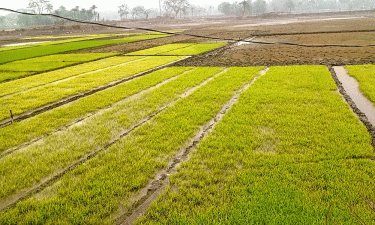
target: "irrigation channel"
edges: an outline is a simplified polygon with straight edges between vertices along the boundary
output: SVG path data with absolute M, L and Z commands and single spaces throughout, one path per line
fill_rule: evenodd
M 269 69 L 270 68 L 266 68 L 259 73 L 251 82 L 246 84 L 232 96 L 216 115 L 215 117 L 201 127 L 199 132 L 191 139 L 187 146 L 183 148 L 170 160 L 169 165 L 166 170 L 159 171 L 156 175 L 154 179 L 150 180 L 147 186 L 141 190 L 139 195 L 137 196 L 134 204 L 133 205 L 133 210 L 125 213 L 119 217 L 117 224 L 124 225 L 130 225 L 144 213 L 152 203 L 166 187 L 169 183 L 169 176 L 177 171 L 177 167 L 183 162 L 189 159 L 190 154 L 197 146 L 222 119 L 227 112 L 231 109 L 236 102 L 238 102 L 240 95 L 250 87 L 257 79 L 266 74 Z
M 364 113 L 369 121 L 374 127 L 375 125 L 375 108 L 374 104 L 365 97 L 362 93 L 359 88 L 359 84 L 357 80 L 349 75 L 346 71 L 344 67 L 335 66 L 333 68 L 338 78 L 342 84 L 344 89 L 354 102 L 360 111 Z

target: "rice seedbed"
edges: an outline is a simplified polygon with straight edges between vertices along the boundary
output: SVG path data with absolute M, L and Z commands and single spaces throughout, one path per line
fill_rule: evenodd
M 142 119 L 150 115 L 172 101 L 179 99 L 181 94 L 221 71 L 221 68 L 217 68 L 209 69 L 205 68 L 199 69 L 199 68 L 183 73 L 175 79 L 162 85 L 161 87 L 143 92 L 131 98 L 126 99 L 99 113 L 77 124 L 59 132 L 54 133 L 42 140 L 17 151 L 0 159 L 0 199 L 3 199 L 25 188 L 33 185 L 48 175 L 53 174 L 90 152 L 102 148 L 108 144 L 111 140 L 116 139 L 121 132 L 128 129 Z M 155 73 L 160 76 L 160 71 Z M 16 159 L 19 163 L 14 163 Z M 142 80 L 144 83 L 147 79 Z M 162 72 L 168 72 L 168 70 Z
M 371 137 L 337 92 L 336 87 L 326 66 L 292 66 L 290 67 L 273 67 L 240 96 L 239 102 L 228 112 L 208 137 L 201 142 L 188 161 L 182 164 L 176 173 L 170 177 L 170 185 L 151 206 L 144 216 L 140 218 L 136 224 L 327 224 L 360 224 L 359 219 L 366 222 L 361 224 L 372 224 L 375 218 L 375 214 L 371 209 L 375 201 L 373 161 L 369 160 L 375 156 L 371 143 Z
M 144 35 L 134 36 L 116 39 L 100 40 L 92 40 L 73 42 L 65 43 L 58 45 L 44 45 L 32 47 L 33 48 L 18 49 L 7 51 L 0 51 L 0 64 L 13 61 L 31 58 L 41 56 L 49 55 L 71 51 L 83 49 L 103 46 L 107 45 L 116 44 L 126 43 L 157 38 L 168 36 L 160 34 L 161 35 Z
M 97 61 L 74 66 L 58 70 L 44 73 L 12 81 L 5 83 L 0 83 L 0 97 L 22 91 L 27 90 L 31 88 L 36 87 L 68 78 L 88 73 L 96 72 L 119 66 L 119 65 L 144 58 L 145 57 L 112 57 L 110 58 L 104 59 Z
M 152 48 L 134 52 L 127 54 L 128 55 L 196 55 L 225 45 L 228 43 L 194 43 L 196 44 L 188 43 L 182 43 L 180 44 L 169 44 Z
M 163 53 L 164 53 L 178 49 L 182 48 L 186 48 L 190 46 L 194 45 L 194 43 L 180 43 L 178 44 L 168 44 L 151 48 L 138 51 L 126 54 L 127 55 L 157 55 Z
M 92 53 L 90 54 L 61 54 L 34 58 L 12 62 L 0 65 L 0 71 L 11 72 L 41 72 L 64 67 L 89 61 L 96 60 L 102 58 L 104 58 L 115 55 L 112 53 Z M 11 77 L 17 78 L 17 74 Z M 6 77 L 1 77 L 0 79 L 4 79 Z
M 200 43 L 184 48 L 178 49 L 171 51 L 167 52 L 163 52 L 162 55 L 195 55 L 199 54 L 215 49 L 223 46 L 227 44 L 228 43 Z
M 33 74 L 30 72 L 8 72 L 0 71 L 0 82 L 6 81 L 7 80 L 11 80 L 17 78 L 18 78 L 25 76 Z
M 0 129 L 0 152 L 3 152 L 8 149 L 50 133 L 60 127 L 62 127 L 74 122 L 81 118 L 85 117 L 86 115 L 110 106 L 121 100 L 141 91 L 144 89 L 151 87 L 164 80 L 173 77 L 192 68 L 173 68 L 163 69 L 145 76 L 137 78 L 132 81 L 127 82 L 82 98 L 63 106 L 50 110 L 38 115 L 19 122 L 16 122 L 6 127 Z
M 375 103 L 375 65 L 358 65 L 354 66 L 345 66 L 345 69 L 348 71 L 349 75 L 350 75 L 357 79 L 359 83 L 359 87 L 361 91 L 368 99 L 374 103 Z
M 242 70 L 232 69 L 219 75 L 187 97 L 178 102 L 153 119 L 120 140 L 99 155 L 65 174 L 60 181 L 31 198 L 21 202 L 14 208 L 0 215 L 0 223 L 16 223 L 20 221 L 24 223 L 63 223 L 102 224 L 113 223 L 117 216 L 131 207 L 132 203 L 131 197 L 147 184 L 148 180 L 153 177 L 158 170 L 166 167 L 171 157 L 192 137 L 199 131 L 200 127 L 216 115 L 221 108 L 234 92 L 250 81 L 259 72 L 261 68 L 247 68 Z M 217 68 L 207 68 L 205 74 L 214 69 L 217 73 Z M 156 97 L 159 99 L 164 95 Z
M 156 67 L 181 59 L 181 57 L 149 57 L 137 61 L 100 71 L 87 74 L 83 74 L 61 81 L 48 84 L 28 90 L 10 95 L 0 98 L 0 121 L 9 117 L 9 110 L 12 110 L 13 114 L 17 115 L 42 106 L 85 91 L 107 84 L 114 81 L 119 80 Z

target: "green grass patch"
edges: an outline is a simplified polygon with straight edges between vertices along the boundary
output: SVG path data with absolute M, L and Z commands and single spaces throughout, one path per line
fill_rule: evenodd
M 180 43 L 178 44 L 168 44 L 151 48 L 129 53 L 126 55 L 157 55 L 159 54 L 164 53 L 178 49 L 182 48 L 186 48 L 195 44 L 191 43 Z
M 25 91 L 0 98 L 0 121 L 9 117 L 9 110 L 11 109 L 15 116 L 17 115 L 42 106 L 91 89 L 104 85 L 117 80 L 125 78 L 150 69 L 175 61 L 181 59 L 181 57 L 148 57 L 137 61 L 131 62 L 127 64 L 97 72 L 82 74 L 63 81 L 48 84 Z
M 195 55 L 217 48 L 227 44 L 225 43 L 195 43 L 197 44 L 191 43 L 182 43 L 178 44 L 169 44 L 152 48 L 134 52 L 127 54 L 128 55 Z
M 327 68 L 323 66 L 291 66 L 289 67 L 273 67 L 240 96 L 239 100 L 212 132 L 199 146 L 187 162 L 183 163 L 176 174 L 171 176 L 170 185 L 137 223 L 142 224 L 315 224 L 331 223 L 352 224 L 357 222 L 351 210 L 367 221 L 374 221 L 375 215 L 369 208 L 364 199 L 374 202 L 374 163 L 367 159 L 355 159 L 375 157 L 374 151 L 371 146 L 371 138 L 365 128 L 350 110 L 339 94 Z
M 32 74 L 31 72 L 12 72 L 0 71 L 0 82 L 7 81 L 5 80 L 10 80 L 21 77 L 26 76 Z
M 7 51 L 0 51 L 0 64 L 13 61 L 25 59 L 54 54 L 83 49 L 103 46 L 108 45 L 126 43 L 157 38 L 164 37 L 168 35 L 144 35 L 134 36 L 116 39 L 100 40 L 92 40 L 73 42 L 65 43 L 58 45 L 45 45 L 37 46 L 29 48 L 22 49 L 18 49 Z
M 348 72 L 350 76 L 356 78 L 359 83 L 359 87 L 361 91 L 368 99 L 374 103 L 375 103 L 375 65 L 357 65 L 355 66 L 345 66 L 345 68 Z
M 89 113 L 91 113 L 106 107 L 110 106 L 119 101 L 146 88 L 150 87 L 163 80 L 170 77 L 175 76 L 192 68 L 168 68 L 137 79 L 134 81 L 124 83 L 114 87 L 77 100 L 71 103 L 43 113 L 28 119 L 18 122 L 16 122 L 4 128 L 0 129 L 0 152 L 25 142 L 30 141 L 43 135 L 50 133 L 58 128 L 73 122 Z
M 122 101 L 76 125 L 62 131 L 54 133 L 41 141 L 33 144 L 4 158 L 0 159 L 0 182 L 0 195 L 1 199 L 37 182 L 42 178 L 57 171 L 66 166 L 83 155 L 107 144 L 123 130 L 128 128 L 144 117 L 151 114 L 164 105 L 175 99 L 188 89 L 202 82 L 223 69 L 217 68 L 210 69 L 204 68 L 184 73 L 172 81 L 167 83 L 156 89 L 143 92 L 136 96 Z M 168 74 L 173 76 L 186 70 L 186 68 L 162 70 L 130 82 L 126 85 L 129 90 L 138 89 L 139 86 L 145 86 L 149 83 L 156 83 L 155 80 L 160 81 L 160 76 L 166 78 Z
M 132 61 L 138 60 L 145 57 L 112 57 L 110 58 L 104 59 L 97 61 L 74 66 L 58 70 L 44 73 L 32 76 L 17 80 L 11 81 L 6 83 L 0 84 L 0 89 L 2 90 L 0 93 L 0 97 L 14 93 L 26 90 L 53 82 L 80 75 L 87 73 L 90 73 L 107 69 Z
M 27 74 L 31 74 L 31 72 L 41 72 L 64 67 L 84 62 L 98 59 L 108 57 L 114 55 L 113 53 L 91 53 L 87 54 L 63 54 L 47 56 L 40 57 L 29 59 L 12 62 L 1 65 L 0 66 L 0 82 L 2 81 L 9 80 L 24 76 Z M 21 72 L 30 72 L 28 73 L 19 73 Z
M 166 167 L 170 158 L 198 131 L 201 126 L 215 116 L 225 102 L 229 100 L 233 93 L 252 79 L 260 68 L 245 69 L 243 74 L 234 69 L 220 75 L 196 91 L 191 95 L 183 99 L 141 127 L 122 139 L 107 150 L 91 160 L 65 175 L 60 182 L 34 197 L 20 203 L 16 207 L 1 215 L 0 219 L 1 223 L 13 223 L 22 219 L 26 223 L 32 222 L 39 223 L 63 223 L 100 224 L 113 223 L 111 216 L 119 210 L 122 212 L 132 204 L 129 198 L 147 184 L 148 180 L 154 176 L 156 171 Z M 200 77 L 204 74 L 220 71 L 216 68 L 203 68 Z M 160 94 L 159 99 L 164 96 Z

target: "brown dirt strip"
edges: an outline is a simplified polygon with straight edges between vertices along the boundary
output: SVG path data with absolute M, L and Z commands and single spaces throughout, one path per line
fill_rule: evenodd
M 375 127 L 371 124 L 366 116 L 357 106 L 350 96 L 348 95 L 341 82 L 338 78 L 335 71 L 332 66 L 333 65 L 328 65 L 328 68 L 335 82 L 338 87 L 339 92 L 343 97 L 349 105 L 350 107 L 359 119 L 365 126 L 370 134 L 372 138 L 372 146 L 375 151 Z
M 179 100 L 186 97 L 191 94 L 196 90 L 201 87 L 205 85 L 212 80 L 217 76 L 229 69 L 223 70 L 225 71 L 220 72 L 209 78 L 200 84 L 193 87 L 183 93 L 176 99 L 165 105 L 161 107 L 156 111 L 150 115 L 144 118 L 134 125 L 127 129 L 123 131 L 102 148 L 99 148 L 83 156 L 78 160 L 74 162 L 68 166 L 52 175 L 43 179 L 37 184 L 30 188 L 23 190 L 12 196 L 11 196 L 0 203 L 0 213 L 5 211 L 15 206 L 19 202 L 30 197 L 31 196 L 38 193 L 47 187 L 48 187 L 54 183 L 65 174 L 80 165 L 92 158 L 102 151 L 107 149 L 118 141 L 125 136 L 140 126 L 149 121 L 154 117 L 169 107 L 172 106 Z
M 29 118 L 49 110 L 53 109 L 71 102 L 86 96 L 88 96 L 100 91 L 116 86 L 120 84 L 148 74 L 157 70 L 159 70 L 167 67 L 171 65 L 176 62 L 172 62 L 143 72 L 137 74 L 129 77 L 124 78 L 96 88 L 83 92 L 53 103 L 49 104 L 16 116 L 14 116 L 13 121 L 21 121 L 25 119 Z M 12 119 L 10 118 L 0 122 L 0 128 L 10 125 L 12 123 Z
M 286 36 L 293 35 L 301 35 L 318 34 L 334 34 L 339 33 L 337 34 L 344 33 L 350 33 L 367 32 L 375 32 L 375 29 L 370 29 L 366 30 L 348 30 L 330 31 L 324 31 L 306 32 L 294 32 L 276 33 L 261 33 L 256 35 L 261 37 L 264 36 L 279 36 L 288 35 Z
M 228 111 L 232 108 L 234 104 L 238 102 L 240 95 L 245 91 L 259 78 L 268 72 L 268 68 L 262 71 L 261 71 L 259 76 L 255 77 L 250 83 L 246 84 L 232 96 L 228 102 L 224 105 L 214 118 L 212 118 L 209 122 L 202 126 L 199 132 L 192 138 L 187 146 L 182 148 L 170 161 L 169 166 L 164 170 L 158 172 L 153 180 L 150 180 L 147 186 L 141 190 L 134 203 L 131 210 L 122 214 L 117 220 L 115 224 L 128 225 L 133 224 L 134 221 L 145 212 L 150 205 L 159 195 L 161 191 L 165 189 L 169 182 L 169 176 L 177 171 L 177 167 L 183 162 L 188 160 L 191 153 L 198 145 L 222 119 Z
M 151 87 L 145 89 L 139 92 L 125 98 L 121 100 L 110 105 L 93 112 L 87 114 L 75 120 L 52 131 L 39 137 L 27 142 L 21 144 L 15 147 L 10 148 L 6 150 L 0 154 L 0 159 L 14 152 L 24 148 L 53 134 L 60 131 L 64 130 L 85 120 L 95 115 L 113 107 L 115 105 L 125 100 L 131 99 L 136 97 L 145 92 L 153 90 L 177 78 L 179 76 L 176 76 L 169 78 Z M 191 71 L 192 69 L 185 72 L 184 73 Z

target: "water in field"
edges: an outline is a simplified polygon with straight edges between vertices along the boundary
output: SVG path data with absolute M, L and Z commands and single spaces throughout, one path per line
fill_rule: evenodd
M 375 126 L 375 108 L 374 104 L 363 95 L 359 88 L 359 84 L 357 80 L 354 78 L 348 75 L 344 67 L 340 67 L 336 66 L 338 67 L 333 67 L 339 80 L 340 80 L 344 88 L 347 93 L 352 99 L 358 108 L 360 110 L 364 113 L 373 126 Z
M 20 46 L 34 44 L 42 43 L 46 42 L 50 42 L 48 41 L 43 41 L 41 42 L 32 42 L 20 43 L 10 44 L 4 45 L 1 47 L 5 47 Z

